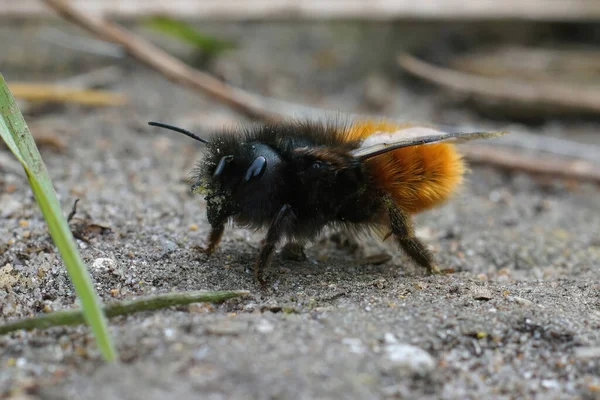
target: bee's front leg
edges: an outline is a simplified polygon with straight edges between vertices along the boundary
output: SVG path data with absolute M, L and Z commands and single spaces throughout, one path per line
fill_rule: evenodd
M 271 223 L 259 255 L 256 262 L 254 272 L 255 280 L 263 286 L 265 286 L 264 271 L 270 264 L 277 244 L 285 232 L 290 228 L 294 218 L 295 218 L 291 208 L 287 203 L 280 210 Z
M 221 240 L 222 236 L 224 232 L 224 224 L 220 224 L 222 225 L 213 226 L 209 235 L 208 240 L 208 246 L 204 248 L 198 248 L 201 252 L 206 254 L 209 256 L 213 254 L 216 248 L 219 244 Z

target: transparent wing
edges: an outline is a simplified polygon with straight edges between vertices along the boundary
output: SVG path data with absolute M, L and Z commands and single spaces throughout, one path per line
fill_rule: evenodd
M 505 131 L 483 132 L 460 132 L 448 133 L 425 127 L 410 127 L 393 132 L 377 132 L 367 138 L 362 142 L 360 147 L 350 152 L 353 156 L 360 159 L 364 159 L 372 157 L 394 150 L 405 147 L 413 146 L 445 141 L 450 141 L 459 142 L 477 139 L 486 139 L 500 136 L 509 133 Z

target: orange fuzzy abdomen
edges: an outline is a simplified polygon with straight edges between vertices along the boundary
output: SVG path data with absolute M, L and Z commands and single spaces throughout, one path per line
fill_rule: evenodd
M 447 200 L 462 182 L 465 166 L 461 157 L 454 145 L 445 143 L 437 143 L 402 148 L 374 157 L 366 162 L 376 183 L 381 189 L 390 194 L 397 206 L 410 213 L 417 213 L 438 205 Z M 378 131 L 393 132 L 412 125 L 398 125 L 385 122 L 364 121 L 351 124 L 345 133 L 345 137 L 348 141 L 363 139 Z

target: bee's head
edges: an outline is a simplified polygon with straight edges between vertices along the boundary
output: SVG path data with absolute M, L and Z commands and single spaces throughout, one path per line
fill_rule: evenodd
M 222 223 L 231 216 L 241 213 L 246 215 L 259 213 L 266 209 L 265 205 L 273 203 L 278 194 L 277 189 L 282 183 L 281 158 L 272 148 L 265 144 L 256 142 L 244 143 L 238 143 L 234 146 L 217 142 L 208 146 L 209 153 L 203 162 L 198 175 L 198 181 L 194 183 L 192 190 L 203 193 L 207 202 L 207 216 L 210 223 L 214 225 Z
M 204 194 L 207 202 L 207 217 L 212 226 L 222 225 L 228 218 L 237 214 L 243 214 L 256 220 L 270 214 L 272 208 L 279 207 L 279 189 L 283 184 L 282 160 L 277 153 L 269 146 L 263 143 L 255 142 L 240 142 L 239 138 L 231 135 L 218 135 L 209 141 L 201 138 L 189 131 L 174 126 L 156 122 L 149 122 L 151 126 L 156 126 L 176 131 L 203 143 L 207 146 L 208 154 L 195 171 L 191 190 L 196 193 Z

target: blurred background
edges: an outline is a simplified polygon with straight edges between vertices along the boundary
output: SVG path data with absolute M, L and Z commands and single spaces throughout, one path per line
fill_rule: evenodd
M 592 0 L 448 1 L 291 1 L 202 1 L 180 0 L 167 3 L 157 0 L 80 0 L 67 3 L 87 15 L 116 20 L 165 49 L 173 55 L 229 84 L 257 94 L 342 112 L 360 112 L 411 120 L 461 126 L 472 123 L 535 124 L 550 136 L 563 136 L 566 124 L 593 120 L 600 112 L 599 78 L 600 74 L 600 3 Z M 120 45 L 108 42 L 60 20 L 47 4 L 39 0 L 1 0 L 0 5 L 0 68 L 9 80 L 32 81 L 110 89 L 121 93 L 117 80 L 139 66 Z M 55 99 L 38 99 L 43 94 L 20 93 L 34 88 L 16 88 L 15 95 L 25 100 L 34 96 L 38 112 L 41 102 L 61 103 Z M 168 103 L 187 121 L 190 116 L 179 107 L 186 102 L 183 96 Z M 567 135 L 572 138 L 586 128 L 576 124 Z M 581 132 L 580 140 L 595 142 L 597 136 Z M 135 101 L 152 103 L 160 92 Z M 63 80 L 92 72 L 96 73 L 68 83 Z

